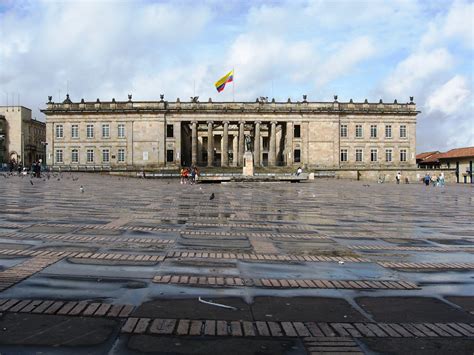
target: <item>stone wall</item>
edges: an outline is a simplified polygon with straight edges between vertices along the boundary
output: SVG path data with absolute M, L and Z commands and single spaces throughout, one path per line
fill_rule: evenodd
M 379 178 L 383 179 L 385 183 L 395 183 L 397 173 L 400 172 L 402 177 L 402 183 L 404 183 L 406 178 L 408 178 L 409 183 L 414 183 L 418 182 L 428 173 L 432 176 L 441 174 L 442 171 L 445 177 L 445 181 L 449 183 L 456 183 L 456 178 L 455 169 L 438 169 L 434 170 L 426 169 L 399 169 L 401 170 L 387 169 L 380 170 L 378 169 L 370 170 L 366 169 L 356 170 L 344 170 L 335 170 L 335 177 L 339 179 L 349 179 L 367 181 L 377 182 Z

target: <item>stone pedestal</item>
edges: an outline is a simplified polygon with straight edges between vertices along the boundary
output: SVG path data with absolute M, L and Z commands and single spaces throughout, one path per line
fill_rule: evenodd
M 254 174 L 254 169 L 253 156 L 252 152 L 248 151 L 244 153 L 243 160 L 243 176 L 253 176 Z

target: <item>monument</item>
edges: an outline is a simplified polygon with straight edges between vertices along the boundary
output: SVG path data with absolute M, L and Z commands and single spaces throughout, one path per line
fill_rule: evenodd
M 245 135 L 245 152 L 243 158 L 243 176 L 252 176 L 254 175 L 254 171 L 253 154 L 251 150 L 251 138 L 249 135 Z

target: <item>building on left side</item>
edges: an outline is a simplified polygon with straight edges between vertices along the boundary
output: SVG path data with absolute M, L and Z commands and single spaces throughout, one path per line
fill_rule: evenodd
M 7 164 L 13 159 L 17 162 L 21 162 L 25 167 L 29 167 L 33 162 L 41 159 L 45 164 L 46 160 L 46 124 L 37 120 L 32 118 L 32 111 L 28 108 L 21 106 L 0 106 L 0 165 Z

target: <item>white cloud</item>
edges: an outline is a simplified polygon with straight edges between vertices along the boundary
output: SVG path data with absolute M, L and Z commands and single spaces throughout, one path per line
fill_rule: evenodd
M 64 99 L 67 80 L 72 99 L 126 99 L 126 93 L 132 93 L 135 100 L 157 99 L 162 92 L 168 100 L 187 99 L 193 95 L 193 83 L 201 100 L 233 100 L 231 87 L 218 95 L 212 84 L 234 66 L 236 100 L 253 100 L 258 96 L 275 96 L 276 100 L 299 99 L 304 92 L 312 100 L 330 100 L 334 91 L 342 98 L 402 99 L 414 94 L 419 109 L 423 112 L 418 119 L 418 144 L 446 144 L 457 127 L 468 127 L 472 117 L 472 105 L 467 104 L 472 96 L 473 3 L 469 1 L 428 2 L 408 0 L 374 2 L 370 0 L 282 0 L 270 2 L 249 2 L 209 0 L 194 2 L 183 0 L 58 1 L 42 0 L 0 0 L 0 80 L 2 92 L 21 93 L 22 104 L 31 107 L 38 116 L 48 94 L 58 100 L 58 90 Z M 461 102 L 469 109 L 451 112 L 454 102 Z
M 376 51 L 374 45 L 369 37 L 363 36 L 355 39 L 347 43 L 345 43 L 339 48 L 319 66 L 316 72 L 316 77 L 315 79 L 318 86 L 322 86 L 330 81 L 343 75 L 353 70 L 356 65 L 374 55 Z
M 474 46 L 474 3 L 462 1 L 455 1 L 445 16 L 439 16 L 433 19 L 429 24 L 428 31 L 422 36 L 421 44 L 423 47 L 427 47 L 444 43 L 448 40 L 453 39 L 458 39 L 468 48 L 472 49 Z
M 272 80 L 276 79 L 280 81 L 286 80 L 300 82 L 308 79 L 314 67 L 313 63 L 315 62 L 317 56 L 315 50 L 309 41 L 302 41 L 290 42 L 278 37 L 264 36 L 252 32 L 243 34 L 237 37 L 230 48 L 226 61 L 228 68 L 235 67 L 236 85 L 239 85 L 240 98 L 250 100 L 265 94 L 264 90 Z
M 453 37 L 457 36 L 463 39 L 466 45 L 472 48 L 474 45 L 474 3 L 470 2 L 456 1 L 452 7 L 446 19 L 444 27 L 444 32 L 447 37 Z
M 448 115 L 452 114 L 459 110 L 464 110 L 467 108 L 463 105 L 470 94 L 470 91 L 466 79 L 459 75 L 457 75 L 436 89 L 426 100 L 426 106 L 428 109 L 428 113 L 430 113 L 437 110 Z
M 398 63 L 396 67 L 386 80 L 384 86 L 386 92 L 396 97 L 407 96 L 417 91 L 431 81 L 433 76 L 445 71 L 451 69 L 454 63 L 454 59 L 447 49 L 443 48 L 439 48 L 429 51 L 421 51 L 412 53 L 405 59 Z

